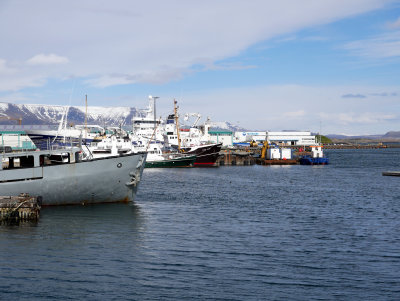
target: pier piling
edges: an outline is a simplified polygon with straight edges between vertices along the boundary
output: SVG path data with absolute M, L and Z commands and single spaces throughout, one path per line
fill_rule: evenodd
M 22 193 L 17 196 L 0 196 L 0 222 L 8 222 L 31 221 L 36 221 L 39 219 L 39 215 L 40 211 L 42 198 L 40 196 L 36 197 L 32 197 L 27 194 Z

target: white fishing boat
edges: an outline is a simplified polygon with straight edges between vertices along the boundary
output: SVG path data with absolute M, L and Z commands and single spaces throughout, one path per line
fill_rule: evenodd
M 33 196 L 42 196 L 44 205 L 88 204 L 93 203 L 126 202 L 133 201 L 139 184 L 146 159 L 146 153 L 134 153 L 122 155 L 108 156 L 109 157 L 87 160 L 82 160 L 82 149 L 75 147 L 65 149 L 11 153 L 1 153 L 0 180 L 0 195 L 18 195 L 23 192 Z
M 208 132 L 209 125 L 207 120 L 203 127 L 191 126 L 189 129 L 181 131 L 178 120 L 179 119 L 177 103 L 174 99 L 174 114 L 169 115 L 166 122 L 165 131 L 167 144 L 178 149 L 179 152 L 191 155 L 195 155 L 196 159 L 193 166 L 200 167 L 207 167 L 216 166 L 216 161 L 218 157 L 223 143 L 210 143 L 204 139 L 204 133 Z M 200 117 L 200 114 L 195 123 L 197 123 Z
M 147 158 L 145 168 L 163 168 L 186 167 L 193 167 L 196 159 L 196 155 L 191 155 L 175 152 L 177 151 L 163 151 L 163 147 L 160 143 L 154 142 L 150 142 L 147 148 Z
M 159 141 L 164 141 L 164 129 L 163 122 L 161 118 L 157 120 L 156 115 L 156 100 L 158 97 L 149 96 L 149 103 L 148 108 L 143 110 L 139 110 L 139 115 L 132 118 L 132 135 L 140 139 L 154 140 Z

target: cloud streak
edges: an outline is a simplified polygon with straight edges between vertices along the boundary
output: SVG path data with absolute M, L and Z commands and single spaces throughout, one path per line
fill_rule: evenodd
M 50 65 L 65 64 L 69 62 L 68 58 L 54 54 L 38 54 L 27 60 L 27 64 L 30 65 Z
M 7 85 L 1 85 L 0 89 L 16 90 L 23 87 L 17 77 L 26 78 L 26 86 L 31 86 L 55 77 L 62 78 L 72 76 L 76 78 L 91 78 L 85 83 L 103 87 L 121 84 L 138 83 L 160 83 L 178 79 L 194 71 L 193 66 L 199 65 L 201 70 L 210 66 L 224 69 L 253 68 L 253 65 L 241 64 L 221 64 L 222 61 L 236 56 L 255 44 L 277 37 L 293 33 L 312 26 L 324 24 L 380 8 L 390 1 L 374 0 L 348 0 L 345 5 L 338 5 L 337 0 L 313 1 L 309 0 L 301 1 L 293 0 L 273 1 L 255 0 L 250 2 L 226 0 L 216 1 L 138 1 L 118 0 L 113 2 L 83 1 L 11 1 L 4 4 L 0 13 L 0 38 L 2 42 L 2 58 L 8 62 L 13 62 L 16 71 L 15 78 L 1 78 Z M 23 68 L 25 62 L 31 68 Z M 354 49 L 362 47 L 353 44 Z
M 386 33 L 369 39 L 367 39 L 354 41 L 345 45 L 344 48 L 350 51 L 353 55 L 371 59 L 378 59 L 387 58 L 400 57 L 400 31 Z
M 368 97 L 362 94 L 345 94 L 341 96 L 343 97 L 341 98 L 365 98 Z
M 381 123 L 386 121 L 390 121 L 398 118 L 398 116 L 394 114 L 390 114 L 370 112 L 356 113 L 351 112 L 349 113 L 341 113 L 335 114 L 321 113 L 320 115 L 323 119 L 337 122 L 343 125 L 361 124 L 366 125 Z

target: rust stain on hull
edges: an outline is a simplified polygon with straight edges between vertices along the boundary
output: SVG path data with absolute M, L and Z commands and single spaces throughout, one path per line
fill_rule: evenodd
M 46 207 L 63 206 L 82 206 L 89 205 L 104 204 L 123 203 L 129 204 L 131 201 L 128 196 L 124 198 L 120 200 L 106 201 L 99 202 L 87 201 L 83 201 L 80 203 L 56 204 L 50 204 L 42 205 L 42 207 Z

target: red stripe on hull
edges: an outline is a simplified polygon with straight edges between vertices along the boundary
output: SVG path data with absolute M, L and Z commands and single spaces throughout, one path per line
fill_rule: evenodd
M 196 163 L 195 161 L 194 166 L 214 166 L 215 164 L 215 162 L 208 162 Z

